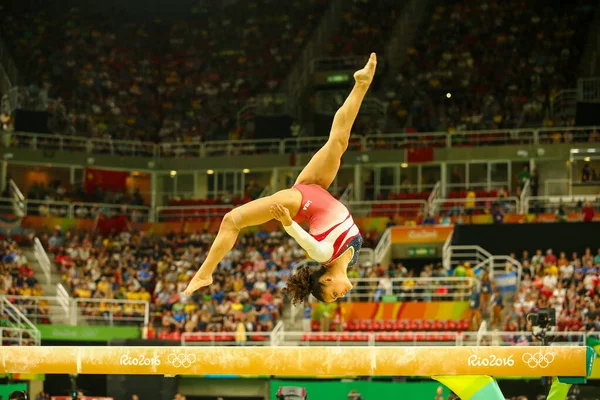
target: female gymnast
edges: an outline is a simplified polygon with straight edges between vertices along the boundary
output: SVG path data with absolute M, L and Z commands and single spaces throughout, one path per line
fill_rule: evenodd
M 312 158 L 302 171 L 291 189 L 282 190 L 270 196 L 255 200 L 232 210 L 224 216 L 218 233 L 209 251 L 206 259 L 189 284 L 183 294 L 187 296 L 202 287 L 210 285 L 213 281 L 212 274 L 221 260 L 233 247 L 241 229 L 263 224 L 272 219 L 280 221 L 287 233 L 295 239 L 307 252 L 310 257 L 322 265 L 314 271 L 307 266 L 299 269 L 289 280 L 286 289 L 293 303 L 305 301 L 310 293 L 322 302 L 332 302 L 346 294 L 353 287 L 347 276 L 347 268 L 356 264 L 363 240 L 347 208 L 328 193 L 327 189 L 336 177 L 342 156 L 348 146 L 351 129 L 373 78 L 376 68 L 376 56 L 373 52 L 365 67 L 354 74 L 355 84 L 350 94 L 335 115 L 327 142 Z M 310 234 L 297 224 L 303 221 L 308 222 Z

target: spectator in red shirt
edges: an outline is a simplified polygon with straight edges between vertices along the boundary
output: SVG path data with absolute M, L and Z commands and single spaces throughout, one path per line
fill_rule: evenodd
M 582 208 L 583 220 L 585 222 L 590 222 L 593 220 L 594 214 L 594 209 L 592 205 L 591 205 L 589 201 L 586 201 L 583 206 Z
M 552 249 L 548 249 L 545 257 L 544 260 L 545 263 L 549 263 L 551 265 L 556 265 L 557 261 L 557 259 L 555 255 L 554 256 L 553 251 Z

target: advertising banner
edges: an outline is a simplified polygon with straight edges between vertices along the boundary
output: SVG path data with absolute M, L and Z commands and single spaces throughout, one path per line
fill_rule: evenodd
M 137 327 L 125 327 L 119 326 L 115 327 L 105 326 L 80 326 L 58 325 L 40 325 L 36 325 L 40 331 L 42 340 L 59 340 L 88 341 L 96 341 L 107 342 L 113 339 L 136 339 L 141 338 L 141 329 Z
M 445 226 L 438 225 L 434 226 L 399 227 L 392 228 L 391 235 L 392 244 L 433 243 L 444 243 L 451 234 L 454 228 L 453 226 Z
M 392 303 L 370 302 L 341 303 L 342 311 L 346 321 L 353 320 L 365 320 L 369 319 L 378 320 L 406 320 L 410 319 L 427 320 L 458 320 L 467 319 L 469 303 L 467 301 L 461 302 L 400 302 Z M 314 304 L 312 309 L 319 309 L 318 304 Z

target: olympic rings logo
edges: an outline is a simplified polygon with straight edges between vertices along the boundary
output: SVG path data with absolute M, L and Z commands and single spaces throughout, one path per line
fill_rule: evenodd
M 551 352 L 545 354 L 539 353 L 527 353 L 523 354 L 522 359 L 530 368 L 537 368 L 535 367 L 545 368 L 549 366 L 555 359 L 555 355 Z
M 178 354 L 172 353 L 168 355 L 167 361 L 176 368 L 188 368 L 196 362 L 196 358 L 195 354 Z

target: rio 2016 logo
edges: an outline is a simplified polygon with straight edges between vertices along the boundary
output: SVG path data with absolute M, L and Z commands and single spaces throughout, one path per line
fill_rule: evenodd
M 555 359 L 554 353 L 550 352 L 544 354 L 540 353 L 542 352 L 532 353 L 527 353 L 523 354 L 522 359 L 530 368 L 540 367 L 541 368 L 545 368 L 549 366 Z
M 143 355 L 139 355 L 138 357 L 130 357 L 129 354 L 124 354 L 120 359 L 120 365 L 131 366 L 158 366 L 162 364 L 158 356 L 155 356 L 151 358 L 147 357 Z
M 193 365 L 196 361 L 196 356 L 193 354 L 182 354 L 184 353 L 178 354 L 172 353 L 168 355 L 167 361 L 176 368 L 188 368 Z
M 491 355 L 487 357 L 480 357 L 474 354 L 468 358 L 468 366 L 480 367 L 495 366 L 499 367 L 504 366 L 514 366 L 514 360 L 512 354 L 507 358 L 498 357 L 494 355 Z

